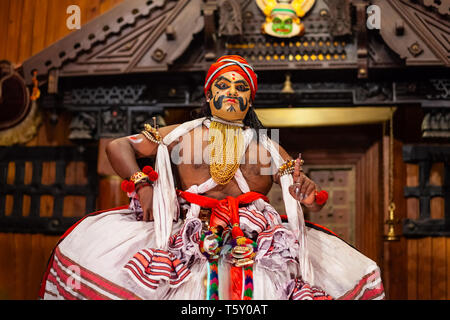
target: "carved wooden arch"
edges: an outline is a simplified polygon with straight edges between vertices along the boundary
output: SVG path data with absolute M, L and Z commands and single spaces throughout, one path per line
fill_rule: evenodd
M 22 66 L 24 77 L 27 84 L 31 84 L 31 75 L 34 70 L 41 76 L 47 76 L 51 70 L 57 70 L 60 77 L 68 76 L 117 74 L 137 72 L 167 71 L 168 66 L 183 53 L 191 41 L 194 34 L 202 30 L 204 21 L 201 17 L 201 0 L 127 0 L 86 24 L 81 29 L 74 32 L 25 61 Z

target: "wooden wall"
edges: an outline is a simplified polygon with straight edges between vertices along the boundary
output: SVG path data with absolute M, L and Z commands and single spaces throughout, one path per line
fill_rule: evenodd
M 386 290 L 390 299 L 437 300 L 450 300 L 450 237 L 426 237 L 416 239 L 401 237 L 399 241 L 384 242 L 383 276 Z M 396 219 L 410 218 L 414 219 L 419 216 L 419 203 L 417 199 L 410 198 L 406 200 L 403 194 L 405 186 L 418 186 L 418 165 L 404 163 L 402 159 L 402 148 L 404 144 L 419 143 L 425 143 L 420 138 L 420 126 L 423 115 L 419 107 L 410 106 L 398 109 L 395 120 L 395 137 L 394 152 L 395 156 L 394 171 L 394 201 L 396 205 L 395 215 Z M 444 175 L 442 162 L 433 165 L 429 183 L 436 185 L 442 185 Z M 431 202 L 431 218 L 444 218 L 444 203 L 442 198 L 434 198 Z M 399 223 L 396 227 L 396 233 L 401 235 L 401 226 Z
M 110 9 L 124 0 L 0 0 L 0 59 L 6 59 L 15 63 L 20 63 L 63 37 L 73 31 L 67 29 L 66 24 L 67 17 L 66 10 L 69 5 L 76 5 L 80 6 L 81 12 L 81 23 L 84 24 L 99 15 Z
M 20 64 L 25 60 L 71 32 L 66 27 L 66 7 L 73 4 L 80 6 L 82 24 L 103 13 L 123 0 L 0 0 L 0 60 L 6 59 L 16 64 Z M 0 299 L 36 299 L 42 277 L 51 251 L 59 237 L 36 234 L 22 234 L 0 233 Z M 68 145 L 72 143 L 67 139 L 70 120 L 66 115 L 62 115 L 56 125 L 50 124 L 48 117 L 44 117 L 44 121 L 36 137 L 26 145 L 30 146 L 47 146 Z M 83 165 L 75 163 L 70 163 L 66 183 L 83 183 L 85 176 Z M 84 215 L 84 204 L 76 199 L 68 199 L 65 203 L 66 209 L 63 215 L 72 216 Z M 54 178 L 54 164 L 48 163 L 43 166 L 43 183 L 51 183 Z M 45 214 L 51 214 L 52 206 L 52 198 L 41 199 L 41 211 Z M 24 208 L 30 205 L 25 197 L 24 202 Z M 14 170 L 12 169 L 8 179 L 12 179 Z M 5 211 L 13 205 L 10 200 Z
M 406 241 L 407 271 L 407 295 L 408 299 L 450 299 L 450 238 L 442 237 L 427 237 L 420 239 L 412 239 Z M 444 218 L 444 204 L 442 198 L 435 198 L 431 200 L 431 219 L 440 219 Z M 430 184 L 437 185 L 442 185 L 443 181 L 443 163 L 437 163 L 431 168 Z M 407 186 L 418 186 L 418 165 L 410 164 L 406 165 Z M 419 215 L 419 203 L 418 199 L 406 199 L 407 213 L 407 217 L 411 219 L 416 219 Z

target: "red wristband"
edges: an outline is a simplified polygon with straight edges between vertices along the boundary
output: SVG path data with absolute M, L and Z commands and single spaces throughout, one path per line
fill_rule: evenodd
M 315 202 L 319 205 L 323 205 L 328 199 L 328 193 L 324 190 L 319 191 L 321 192 L 316 192 L 315 198 Z

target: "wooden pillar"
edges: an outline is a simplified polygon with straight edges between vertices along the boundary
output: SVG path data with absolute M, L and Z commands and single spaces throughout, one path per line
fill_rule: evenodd
M 113 139 L 107 138 L 100 138 L 99 144 L 98 165 L 97 170 L 99 177 L 99 191 L 97 203 L 98 211 L 125 205 L 129 203 L 129 200 L 126 193 L 122 191 L 120 187 L 122 180 L 122 178 L 116 174 L 111 165 L 105 151 L 106 145 Z

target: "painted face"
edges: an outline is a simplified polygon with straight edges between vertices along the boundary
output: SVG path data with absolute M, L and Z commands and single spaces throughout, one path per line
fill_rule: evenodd
M 303 35 L 304 31 L 304 25 L 300 21 L 298 17 L 287 14 L 277 12 L 273 12 L 271 16 L 267 18 L 263 26 L 264 32 L 272 36 L 282 38 L 290 38 L 295 36 L 299 36 Z
M 291 33 L 293 29 L 293 20 L 291 16 L 278 15 L 273 18 L 272 23 L 272 28 L 273 32 L 274 32 L 281 35 L 287 35 Z
M 209 103 L 212 115 L 227 121 L 240 122 L 244 119 L 248 111 L 251 100 L 251 88 L 245 79 L 239 73 L 232 71 L 220 75 L 214 82 L 211 87 L 211 95 Z

